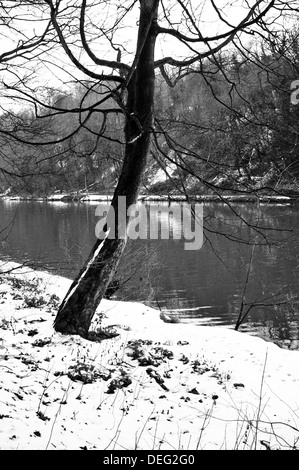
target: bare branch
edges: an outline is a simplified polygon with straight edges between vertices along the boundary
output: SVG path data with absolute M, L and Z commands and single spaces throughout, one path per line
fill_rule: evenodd
M 255 24 L 265 16 L 273 6 L 275 4 L 275 0 L 271 1 L 262 12 L 256 15 L 256 11 L 263 0 L 258 0 L 253 7 L 251 7 L 245 18 L 235 27 L 233 27 L 230 31 L 215 36 L 203 37 L 199 31 L 197 37 L 189 37 L 176 30 L 166 28 L 158 27 L 158 34 L 167 34 L 172 36 L 181 41 L 188 43 L 202 43 L 207 46 L 208 50 L 204 52 L 199 52 L 192 58 L 184 60 L 177 60 L 172 57 L 166 57 L 155 62 L 155 66 L 159 67 L 166 64 L 179 67 L 189 66 L 202 59 L 216 54 L 231 42 L 238 33 Z M 224 39 L 221 43 L 216 46 L 212 47 L 211 48 L 210 43 Z
M 61 44 L 65 52 L 74 65 L 81 71 L 88 76 L 95 79 L 105 81 L 111 81 L 117 83 L 123 83 L 124 79 L 122 77 L 113 75 L 108 75 L 103 73 L 99 74 L 92 71 L 85 67 L 74 55 L 68 46 L 64 36 L 60 27 L 57 20 L 58 12 L 57 7 L 54 6 L 51 0 L 44 0 L 49 5 L 51 13 L 51 20 L 59 38 Z
M 89 56 L 95 64 L 102 66 L 108 67 L 128 73 L 130 70 L 129 66 L 119 61 L 109 61 L 100 59 L 93 53 L 88 44 L 85 33 L 85 15 L 87 0 L 82 0 L 81 12 L 80 19 L 80 34 L 83 47 Z

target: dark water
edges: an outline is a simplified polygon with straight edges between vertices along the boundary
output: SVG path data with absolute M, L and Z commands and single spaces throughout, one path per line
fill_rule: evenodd
M 153 240 L 138 240 L 130 242 L 118 275 L 125 283 L 118 295 L 121 299 L 146 301 L 154 306 L 175 311 L 175 316 L 179 321 L 221 325 L 233 328 L 238 317 L 242 300 L 247 303 L 244 312 L 253 303 L 258 304 L 250 310 L 239 330 L 263 337 L 284 347 L 299 348 L 299 306 L 297 298 L 299 294 L 298 273 L 299 267 L 299 207 L 286 205 L 272 205 L 236 204 L 231 207 L 221 204 L 212 203 L 204 205 L 204 243 L 201 249 L 196 251 L 184 251 L 185 239 Z M 28 261 L 40 269 L 46 269 L 73 279 L 95 241 L 95 228 L 98 218 L 94 215 L 97 204 L 81 203 L 9 201 L 0 200 L 0 257 L 20 262 Z M 172 220 L 173 234 L 181 233 L 180 221 L 174 216 Z M 263 226 L 263 231 L 250 229 L 250 225 Z M 255 242 L 254 250 L 248 241 Z

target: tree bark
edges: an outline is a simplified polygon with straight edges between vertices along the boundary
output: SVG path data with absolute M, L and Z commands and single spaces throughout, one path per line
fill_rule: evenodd
M 127 89 L 126 117 L 125 134 L 126 141 L 125 156 L 121 173 L 111 204 L 115 212 L 115 220 L 118 221 L 118 196 L 125 196 L 126 205 L 126 214 L 123 216 L 125 227 L 115 227 L 115 239 L 107 238 L 97 240 L 86 262 L 72 284 L 59 309 L 54 322 L 54 327 L 56 331 L 66 334 L 78 334 L 84 337 L 88 337 L 88 332 L 93 316 L 113 277 L 126 244 L 126 236 L 121 236 L 122 233 L 127 233 L 129 218 L 127 214 L 127 208 L 137 202 L 138 195 L 141 178 L 145 168 L 150 146 L 150 140 L 153 123 L 153 112 L 155 83 L 154 60 L 155 45 L 157 32 L 157 15 L 159 0 L 140 0 L 140 17 L 136 56 Z

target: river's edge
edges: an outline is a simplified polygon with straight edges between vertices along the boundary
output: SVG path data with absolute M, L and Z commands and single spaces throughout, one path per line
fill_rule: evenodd
M 5 263 L 4 269 L 15 268 L 10 275 L 0 277 L 0 369 L 0 449 L 73 449 L 173 451 L 179 450 L 274 449 L 295 449 L 299 436 L 299 388 L 298 351 L 287 351 L 261 339 L 225 328 L 163 323 L 157 311 L 139 303 L 102 300 L 93 326 L 104 333 L 100 342 L 89 341 L 76 335 L 62 335 L 54 331 L 53 324 L 57 308 L 53 301 L 53 294 L 62 300 L 71 282 L 69 279 L 24 267 L 14 263 Z

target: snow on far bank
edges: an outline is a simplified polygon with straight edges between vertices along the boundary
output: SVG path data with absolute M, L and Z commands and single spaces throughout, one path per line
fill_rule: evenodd
M 103 339 L 99 342 L 88 341 L 76 335 L 65 336 L 53 331 L 53 321 L 59 304 L 69 288 L 70 280 L 43 272 L 36 272 L 26 268 L 21 268 L 8 275 L 0 276 L 0 449 L 142 449 L 146 450 L 245 449 L 284 449 L 299 448 L 299 367 L 299 351 L 284 350 L 259 338 L 220 327 L 163 323 L 158 311 L 137 303 L 102 300 L 92 326 Z M 1 266 L 3 271 L 17 265 L 10 263 Z

